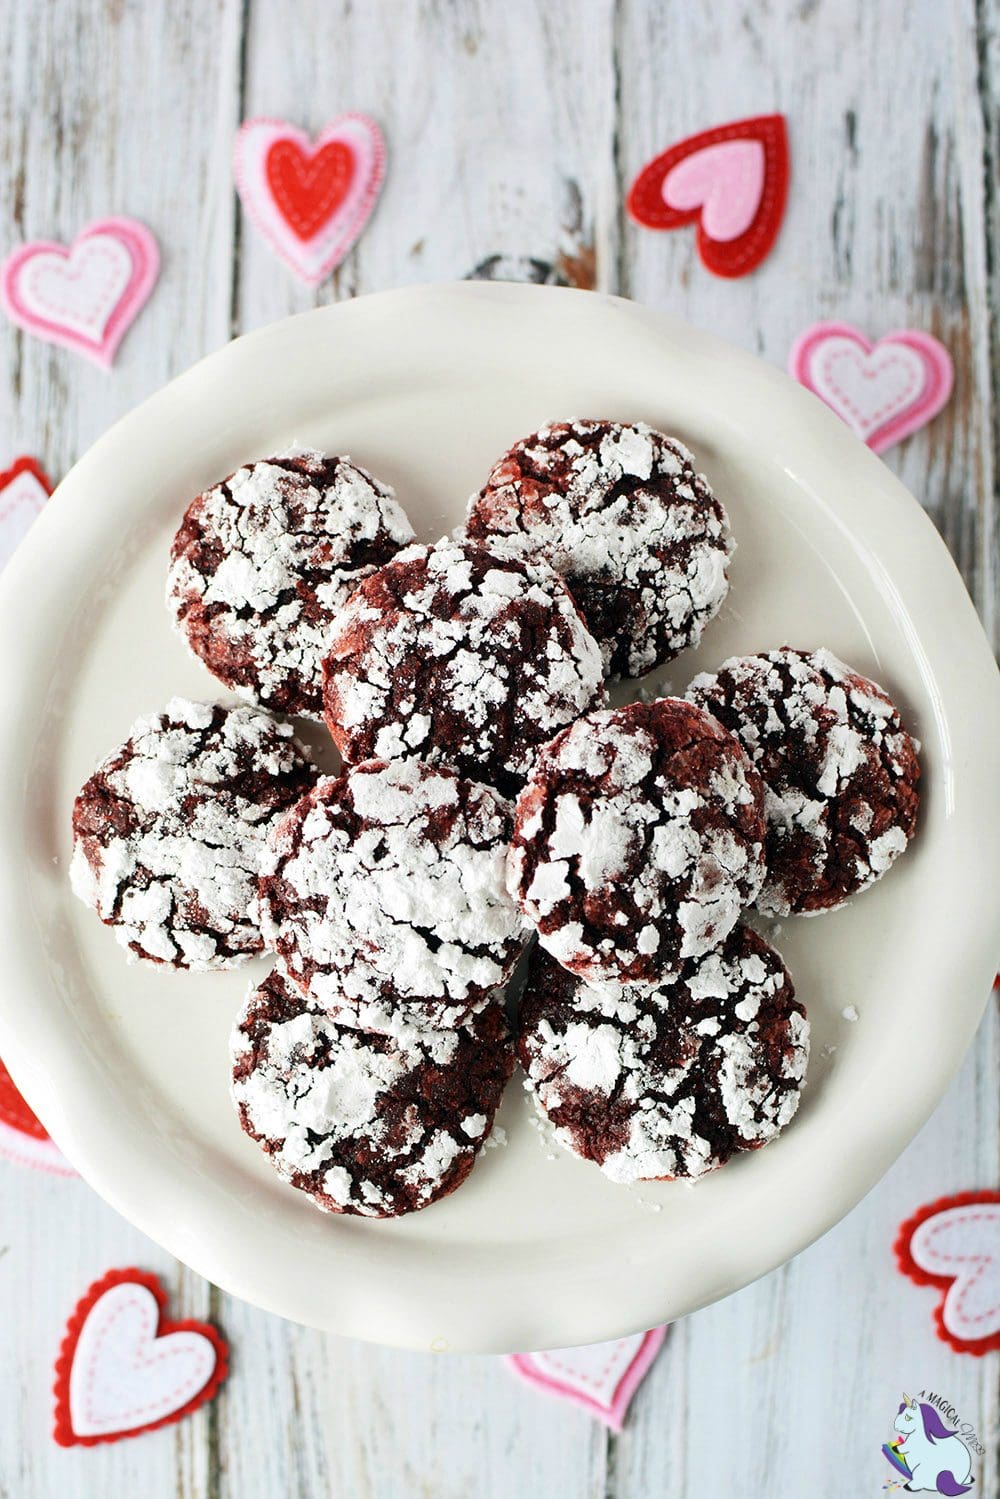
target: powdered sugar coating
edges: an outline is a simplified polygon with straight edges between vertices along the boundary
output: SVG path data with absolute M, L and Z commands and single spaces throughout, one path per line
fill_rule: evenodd
M 734 547 L 724 509 L 683 444 L 640 422 L 578 421 L 548 425 L 514 445 L 495 465 L 482 490 L 470 500 L 465 535 L 481 541 L 501 540 L 518 555 L 544 557 L 566 579 L 603 654 L 607 676 L 638 677 L 698 641 L 727 594 L 727 561 Z
M 548 952 L 571 971 L 594 981 L 657 985 L 679 971 L 683 963 L 716 947 L 733 927 L 742 908 L 755 897 L 764 875 L 763 787 L 741 746 L 713 718 L 679 699 L 669 698 L 591 714 L 562 732 L 540 755 L 535 769 L 516 806 L 514 837 L 508 863 L 508 884 Z
M 259 988 L 251 989 L 231 1036 L 233 1071 L 232 1094 L 243 1129 L 262 1146 L 280 1177 L 311 1196 L 316 1206 L 327 1211 L 375 1217 L 395 1216 L 424 1207 L 455 1189 L 466 1177 L 489 1131 L 513 1066 L 513 1049 L 502 1004 L 494 999 L 465 1030 L 412 1030 L 394 1037 L 369 1034 L 337 1022 L 301 994 L 279 965 Z
M 210 671 L 239 694 L 285 713 L 322 717 L 321 664 L 331 620 L 356 584 L 413 538 L 413 531 L 389 487 L 348 459 L 304 450 L 248 464 L 192 501 L 173 541 L 166 600 L 179 630 Z
M 328 728 L 348 762 L 413 754 L 457 768 L 461 774 L 510 790 L 529 770 L 539 747 L 578 715 L 605 701 L 600 653 L 565 585 L 546 563 L 503 556 L 488 548 L 443 540 L 433 547 L 411 547 L 362 583 L 336 619 L 324 668 L 324 699 Z
M 266 942 L 280 954 L 290 975 L 318 1004 L 366 1029 L 391 1032 L 408 1023 L 451 1028 L 466 1021 L 509 976 L 526 939 L 523 922 L 504 885 L 504 859 L 510 832 L 510 808 L 490 789 L 461 779 L 452 770 L 413 760 L 366 762 L 335 778 L 326 778 L 276 826 L 261 867 L 261 920 Z
M 729 659 L 717 673 L 697 675 L 688 688 L 688 698 L 717 716 L 741 741 L 765 782 L 768 875 L 756 904 L 766 915 L 811 914 L 834 907 L 880 878 L 905 848 L 914 831 L 919 801 L 917 787 L 920 773 L 915 744 L 903 728 L 897 710 L 882 688 L 851 670 L 828 650 L 805 652 L 784 648 L 764 654 Z
M 809 1025 L 780 957 L 750 929 L 737 926 L 722 948 L 686 965 L 678 980 L 657 990 L 588 986 L 536 949 L 521 1011 L 519 1057 L 527 1075 L 527 1086 L 565 1149 L 596 1163 L 615 1182 L 702 1176 L 735 1154 L 767 1144 L 796 1113 L 808 1061 Z
M 202 704 L 174 698 L 162 714 L 141 718 L 132 726 L 128 740 L 99 766 L 78 794 L 73 811 L 74 851 L 69 873 L 74 892 L 109 924 L 130 958 L 181 968 L 215 969 L 235 966 L 263 948 L 259 927 L 251 915 L 261 854 L 271 823 L 306 792 L 315 776 L 306 750 L 293 738 L 291 728 L 252 708 Z

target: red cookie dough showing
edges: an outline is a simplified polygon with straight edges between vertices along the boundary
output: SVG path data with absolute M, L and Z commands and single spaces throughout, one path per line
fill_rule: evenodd
M 805 652 L 784 648 L 766 654 L 728 659 L 717 673 L 698 675 L 687 689 L 689 699 L 713 714 L 740 739 L 765 783 L 768 876 L 756 902 L 766 915 L 814 914 L 837 906 L 884 874 L 913 837 L 919 803 L 917 746 L 903 728 L 896 708 L 881 688 L 848 668 L 827 650 Z
M 562 732 L 540 755 L 534 771 L 517 804 L 514 837 L 508 867 L 508 886 L 537 930 L 541 944 L 565 967 L 592 981 L 632 982 L 655 986 L 679 971 L 685 959 L 702 955 L 721 942 L 756 895 L 764 875 L 763 785 L 738 742 L 707 714 L 676 698 L 590 714 Z
M 546 563 L 501 556 L 486 548 L 444 540 L 433 547 L 412 547 L 361 583 L 336 620 L 324 668 L 324 700 L 328 729 L 348 762 L 413 754 L 455 767 L 460 773 L 510 792 L 527 775 L 539 747 L 574 718 L 605 701 L 600 653 L 566 587 Z
M 346 458 L 303 451 L 249 463 L 192 501 L 173 542 L 167 584 L 167 605 L 190 647 L 216 677 L 238 693 L 279 712 L 322 718 L 321 663 L 332 618 L 357 583 L 413 539 L 413 531 L 389 487 Z
M 488 1136 L 513 1064 L 513 1049 L 502 1003 L 492 1000 L 464 1030 L 412 1031 L 394 1037 L 372 1034 L 339 1024 L 305 998 L 278 966 L 248 997 L 232 1035 L 233 1095 L 243 1130 L 261 1145 L 280 1177 L 305 1193 L 324 1211 L 383 1218 L 419 1210 L 456 1189 L 471 1171 L 477 1152 Z
M 283 958 L 289 976 L 317 1003 L 349 1024 L 389 1033 L 404 1024 L 451 1028 L 468 1020 L 508 978 L 527 939 L 522 920 L 504 885 L 504 860 L 510 832 L 510 808 L 490 789 L 461 779 L 454 771 L 413 760 L 362 763 L 336 779 L 326 778 L 276 826 L 264 858 L 260 886 L 261 920 L 266 942 Z
M 78 794 L 73 809 L 74 852 L 69 872 L 74 892 L 110 926 L 130 957 L 177 968 L 206 970 L 233 967 L 262 950 L 263 940 L 249 909 L 255 902 L 261 854 L 271 823 L 305 794 L 316 776 L 306 751 L 293 739 L 291 728 L 248 706 L 228 708 L 174 698 L 162 714 L 140 719 L 132 726 L 129 739 L 100 765 Z
M 602 650 L 607 675 L 613 678 L 637 677 L 696 643 L 727 595 L 727 562 L 734 547 L 725 510 L 681 443 L 646 425 L 591 420 L 548 425 L 514 445 L 495 465 L 482 489 L 470 502 L 465 534 L 476 541 L 502 540 L 519 555 L 545 558 L 566 580 Z
M 520 1018 L 519 1057 L 539 1109 L 553 1123 L 558 1141 L 575 1155 L 596 1162 L 614 1182 L 699 1177 L 741 1152 L 758 1148 L 776 1136 L 796 1112 L 808 1060 L 809 1026 L 780 957 L 752 930 L 738 925 L 720 949 L 688 963 L 677 980 L 652 991 L 628 986 L 618 992 L 580 982 L 538 948 L 534 952 Z

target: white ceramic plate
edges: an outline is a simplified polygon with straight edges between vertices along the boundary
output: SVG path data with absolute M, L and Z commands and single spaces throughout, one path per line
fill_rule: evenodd
M 499 1351 L 597 1341 L 675 1318 L 764 1274 L 830 1227 L 876 1182 L 940 1099 L 982 1014 L 996 959 L 996 891 L 1000 882 L 1000 694 L 992 661 L 962 583 L 929 520 L 883 465 L 817 401 L 772 367 L 667 317 L 591 293 L 473 283 L 388 293 L 309 313 L 237 341 L 174 382 L 107 433 L 66 478 L 1 581 L 0 619 L 5 661 L 0 692 L 0 1053 L 61 1148 L 99 1194 L 172 1253 L 229 1291 L 288 1317 L 346 1334 L 412 1347 Z M 738 544 L 729 602 L 700 647 L 660 674 L 681 691 L 692 674 L 736 651 L 824 644 L 888 687 L 923 745 L 924 797 L 919 838 L 885 880 L 837 915 L 787 922 L 777 938 L 814 1026 L 808 1087 L 797 1119 L 778 1142 L 700 1182 L 620 1188 L 548 1143 L 515 1082 L 499 1116 L 508 1144 L 486 1151 L 465 1186 L 445 1201 L 395 1224 L 327 1216 L 281 1182 L 237 1126 L 228 1096 L 227 1033 L 250 976 L 260 978 L 264 961 L 230 974 L 183 975 L 127 966 L 111 934 L 68 891 L 69 811 L 77 787 L 141 712 L 159 709 L 173 692 L 213 699 L 219 689 L 171 632 L 161 597 L 169 542 L 189 498 L 245 461 L 298 441 L 352 455 L 394 484 L 421 537 L 432 540 L 461 519 L 465 499 L 508 443 L 547 420 L 580 415 L 643 419 L 686 440 L 728 506 Z

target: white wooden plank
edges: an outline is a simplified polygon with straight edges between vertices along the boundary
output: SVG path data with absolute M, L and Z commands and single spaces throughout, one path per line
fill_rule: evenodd
M 954 86 L 956 121 L 955 133 L 962 212 L 962 265 L 968 308 L 967 382 L 970 388 L 969 420 L 972 431 L 966 511 L 979 519 L 969 536 L 966 551 L 956 551 L 991 641 L 1000 650 L 1000 508 L 998 504 L 998 467 L 1000 463 L 1000 334 L 997 327 L 997 310 L 1000 305 L 1000 177 L 1000 9 L 971 0 L 954 0 Z
M 234 1352 L 234 1372 L 216 1407 L 218 1465 L 211 1494 L 240 1497 L 289 1495 L 316 1496 L 349 1491 L 333 1484 L 330 1456 L 333 1438 L 328 1423 L 328 1406 L 346 1401 L 354 1407 L 354 1391 L 349 1385 L 332 1386 L 327 1365 L 326 1336 L 311 1329 L 301 1328 L 217 1293 L 220 1317 Z
M 40 453 L 55 478 L 117 417 L 228 336 L 228 289 L 232 244 L 233 201 L 228 142 L 236 119 L 236 61 L 240 8 L 236 0 L 218 0 L 215 5 L 157 3 L 141 7 L 75 2 L 57 6 L 11 7 L 5 16 L 10 45 L 4 50 L 0 158 L 4 202 L 13 206 L 13 219 L 4 226 L 4 250 L 29 237 L 69 239 L 90 220 L 119 211 L 145 221 L 159 237 L 163 263 L 159 284 L 121 348 L 114 370 L 108 375 L 78 356 L 23 334 L 4 320 L 0 327 L 0 426 L 13 452 L 19 445 Z
M 0 1247 L 0 1326 L 3 1330 L 4 1357 L 0 1363 L 0 1493 L 22 1499 L 91 1499 L 95 1494 L 140 1493 L 152 1499 L 176 1495 L 191 1499 L 205 1492 L 207 1456 L 204 1415 L 136 1441 L 87 1449 L 61 1449 L 52 1441 L 52 1373 L 67 1319 L 85 1289 L 108 1269 L 136 1264 L 162 1276 L 177 1314 L 201 1314 L 205 1296 L 203 1281 L 187 1296 L 174 1261 L 105 1206 L 81 1181 L 56 1179 L 0 1161 L 0 1192 L 4 1225 Z
M 623 188 L 650 156 L 692 131 L 743 116 L 780 110 L 788 116 L 793 180 L 783 230 L 770 256 L 751 276 L 728 283 L 705 272 L 694 253 L 693 230 L 657 234 L 630 223 L 625 227 L 622 290 L 642 301 L 666 307 L 783 365 L 795 336 L 811 321 L 836 315 L 876 336 L 910 324 L 934 333 L 952 350 L 957 370 L 955 397 L 935 423 L 886 456 L 940 526 L 982 609 L 987 611 L 995 564 L 987 561 L 993 489 L 989 460 L 991 409 L 983 238 L 982 123 L 976 88 L 975 25 L 972 2 L 944 5 L 935 0 L 900 0 L 889 19 L 884 8 L 852 0 L 816 5 L 780 0 L 766 7 L 727 0 L 708 6 L 657 6 L 625 0 L 620 64 L 623 111 L 620 127 Z
M 247 44 L 246 115 L 278 115 L 313 131 L 344 110 L 359 109 L 376 117 L 388 141 L 388 170 L 382 198 L 359 244 L 332 279 L 313 293 L 275 260 L 255 230 L 244 222 L 238 300 L 241 327 L 247 328 L 332 299 L 419 281 L 461 278 L 488 255 L 510 251 L 561 263 L 570 279 L 587 280 L 594 242 L 593 209 L 610 162 L 610 103 L 613 92 L 610 0 L 514 0 L 502 6 L 471 0 L 453 6 L 397 0 L 358 6 L 342 0 L 315 0 L 297 6 L 294 28 L 280 6 L 253 5 Z
M 152 299 L 127 337 L 112 374 L 0 324 L 0 455 L 35 452 L 56 479 L 109 424 L 166 380 L 227 337 L 233 214 L 227 142 L 235 123 L 240 6 L 237 0 L 129 5 L 68 0 L 59 6 L 27 5 L 4 9 L 0 55 L 0 199 L 6 206 L 1 249 L 33 236 L 68 240 L 91 219 L 121 211 L 147 222 L 160 239 L 164 269 Z M 162 1274 L 176 1315 L 206 1315 L 210 1289 L 122 1221 L 79 1181 L 59 1181 L 0 1162 L 5 1254 L 0 1259 L 0 1318 L 6 1354 L 0 1364 L 0 1493 L 22 1499 L 92 1499 L 92 1495 L 136 1494 L 194 1499 L 209 1492 L 212 1416 L 205 1411 L 171 1429 L 112 1446 L 62 1451 L 51 1441 L 51 1372 L 66 1318 L 89 1283 L 111 1267 L 135 1264 Z
M 863 4 L 770 6 L 765 23 L 758 7 L 723 2 L 710 8 L 626 5 L 620 61 L 623 97 L 632 100 L 621 124 L 626 180 L 656 149 L 711 123 L 780 107 L 789 115 L 794 177 L 786 223 L 775 251 L 752 278 L 726 285 L 698 266 L 689 236 L 625 229 L 628 288 L 638 299 L 661 304 L 783 363 L 794 333 L 819 316 L 842 316 L 877 334 L 911 323 L 939 334 L 959 365 L 955 400 L 940 421 L 885 457 L 935 516 L 987 614 L 994 584 L 988 565 L 992 484 L 982 188 L 982 131 L 975 114 L 976 31 L 971 7 L 901 6 L 893 24 L 907 46 L 879 45 L 885 14 Z M 616 1496 L 718 1492 L 841 1494 L 885 1481 L 879 1449 L 901 1382 L 943 1389 L 983 1433 L 995 1432 L 997 1361 L 958 1358 L 933 1337 L 929 1298 L 893 1272 L 890 1250 L 896 1224 L 920 1203 L 944 1192 L 998 1180 L 997 1017 L 993 1008 L 954 1089 L 921 1136 L 868 1199 L 826 1238 L 781 1271 L 678 1327 L 616 1452 Z M 996 1439 L 990 1439 L 982 1491 L 995 1485 Z M 698 59 L 698 67 L 670 68 L 679 57 Z
M 607 1487 L 607 1443 L 603 1429 L 578 1408 L 552 1401 L 518 1382 L 499 1358 L 401 1353 L 332 1338 L 327 1345 L 331 1397 L 328 1415 L 331 1491 L 389 1499 L 423 1492 L 439 1499 L 463 1499 L 473 1493 L 488 1499 L 509 1499 L 518 1494 L 600 1499 Z

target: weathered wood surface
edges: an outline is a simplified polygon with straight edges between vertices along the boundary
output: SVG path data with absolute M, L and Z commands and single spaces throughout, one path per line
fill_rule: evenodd
M 0 249 L 28 236 L 68 237 L 92 216 L 123 210 L 149 222 L 164 248 L 163 280 L 110 375 L 0 326 L 0 456 L 35 450 L 56 477 L 122 412 L 228 336 L 316 303 L 413 281 L 461 277 L 493 253 L 530 256 L 555 264 L 568 279 L 666 307 L 782 363 L 793 335 L 813 317 L 837 314 L 878 333 L 910 323 L 938 333 L 957 357 L 956 397 L 937 423 L 886 456 L 937 521 L 996 640 L 995 491 L 998 438 L 998 209 L 1000 22 L 991 0 L 767 0 L 690 5 L 678 0 L 294 0 L 60 0 L 27 0 L 0 13 Z M 220 1295 L 129 1228 L 83 1186 L 0 1168 L 0 1495 L 3 1499 L 326 1496 L 617 1496 L 741 1494 L 770 1499 L 876 1493 L 886 1478 L 878 1451 L 901 1387 L 939 1388 L 977 1426 L 988 1450 L 978 1492 L 997 1494 L 1000 1358 L 957 1358 L 931 1335 L 930 1296 L 893 1273 L 889 1248 L 898 1219 L 936 1193 L 1000 1181 L 1000 1025 L 994 1003 L 947 1101 L 874 1193 L 832 1233 L 779 1272 L 675 1327 L 620 1439 L 513 1382 L 497 1359 L 398 1354 L 292 1327 Z M 49 1370 L 65 1316 L 82 1288 L 107 1267 L 135 1262 L 163 1273 L 181 1313 L 216 1316 L 234 1344 L 234 1375 L 217 1405 L 172 1429 L 108 1448 L 62 1452 L 49 1440 Z M 348 107 L 372 111 L 385 127 L 391 154 L 387 189 L 365 236 L 330 282 L 310 293 L 275 262 L 236 208 L 228 159 L 240 117 L 273 112 L 313 128 Z M 794 188 L 776 252 L 746 281 L 721 283 L 700 269 L 688 234 L 652 235 L 622 220 L 623 188 L 646 158 L 692 128 L 778 107 L 791 118 Z

